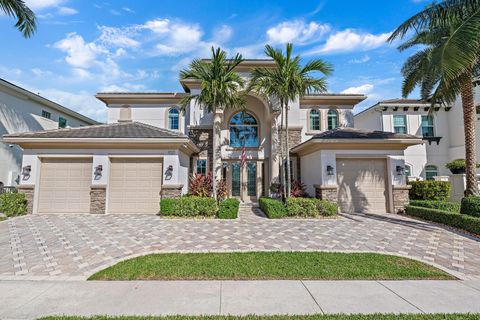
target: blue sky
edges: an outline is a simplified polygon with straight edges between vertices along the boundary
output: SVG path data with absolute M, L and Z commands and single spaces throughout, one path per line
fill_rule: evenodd
M 133 1 L 25 0 L 39 17 L 38 32 L 31 39 L 25 39 L 13 28 L 14 20 L 0 15 L 0 27 L 3 45 L 0 51 L 0 77 L 17 84 L 100 121 L 106 121 L 106 108 L 92 96 L 98 91 L 182 91 L 178 81 L 178 72 L 194 58 L 208 57 L 211 45 L 220 46 L 231 55 L 239 51 L 246 58 L 262 58 L 264 45 L 284 46 L 284 42 L 293 42 L 295 51 L 306 60 L 319 57 L 333 63 L 336 72 L 328 79 L 329 92 L 363 93 L 370 97 L 356 108 L 357 112 L 381 99 L 400 97 L 401 78 L 400 69 L 409 52 L 399 53 L 394 45 L 386 44 L 389 33 L 404 20 L 423 8 L 429 2 L 418 0 L 383 1 L 303 1 L 208 0 L 158 1 L 139 0 Z

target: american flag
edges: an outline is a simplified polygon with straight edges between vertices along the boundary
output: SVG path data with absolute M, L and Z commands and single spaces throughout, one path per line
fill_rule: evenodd
M 241 158 L 241 167 L 243 168 L 245 166 L 246 158 L 246 153 L 245 144 L 243 144 Z

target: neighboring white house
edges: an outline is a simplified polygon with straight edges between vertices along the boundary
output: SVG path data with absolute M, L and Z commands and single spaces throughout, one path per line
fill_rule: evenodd
M 446 163 L 456 159 L 465 159 L 465 153 L 463 115 L 460 98 L 452 106 L 437 106 L 432 110 L 430 103 L 412 99 L 394 99 L 381 101 L 354 116 L 355 128 L 401 133 L 423 136 L 424 144 L 412 146 L 405 150 L 405 162 L 407 175 L 418 179 L 432 179 L 436 176 L 447 176 L 452 173 L 445 167 Z M 477 128 L 477 158 L 480 159 L 480 115 L 478 115 Z M 475 90 L 475 104 L 480 106 L 480 90 L 477 86 Z M 477 114 L 480 112 L 479 107 L 477 107 Z
M 18 178 L 20 173 L 22 158 L 22 149 L 16 145 L 8 143 L 4 143 L 1 136 L 5 134 L 9 134 L 52 129 L 68 127 L 75 127 L 98 124 L 98 122 L 60 105 L 45 98 L 13 84 L 3 79 L 0 79 L 0 185 L 12 186 L 18 184 Z
M 24 146 L 23 166 L 29 166 L 30 170 L 21 179 L 21 189 L 30 197 L 31 211 L 35 213 L 158 213 L 160 197 L 169 197 L 187 193 L 189 175 L 196 173 L 204 174 L 214 171 L 216 178 L 226 181 L 228 196 L 238 198 L 245 202 L 256 201 L 261 195 L 270 195 L 271 183 L 277 183 L 283 166 L 280 157 L 279 141 L 281 136 L 280 112 L 274 96 L 267 99 L 251 94 L 247 94 L 245 111 L 228 108 L 215 114 L 209 113 L 194 101 L 182 113 L 178 105 L 182 97 L 200 92 L 200 83 L 193 79 L 181 80 L 184 92 L 151 92 L 99 93 L 95 96 L 108 106 L 108 124 L 88 127 L 9 135 L 5 137 L 6 141 Z M 289 119 L 289 144 L 292 168 L 291 180 L 300 179 L 306 184 L 309 195 L 338 202 L 343 212 L 395 212 L 401 209 L 408 197 L 408 191 L 405 185 L 403 149 L 422 142 L 415 135 L 384 133 L 353 129 L 353 108 L 367 97 L 357 94 L 311 94 L 290 104 Z M 236 68 L 248 81 L 250 71 L 257 66 L 275 68 L 273 60 L 246 60 Z M 218 142 L 217 161 L 212 161 L 214 133 Z M 246 165 L 241 167 L 242 151 L 245 147 Z

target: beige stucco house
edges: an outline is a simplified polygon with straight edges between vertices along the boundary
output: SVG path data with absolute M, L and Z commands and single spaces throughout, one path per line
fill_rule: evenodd
M 248 93 L 245 111 L 226 109 L 213 115 L 193 101 L 182 113 L 177 103 L 185 96 L 201 90 L 198 82 L 191 79 L 181 81 L 184 92 L 125 92 L 99 93 L 95 96 L 108 106 L 108 124 L 91 127 L 9 135 L 5 139 L 24 148 L 23 167 L 30 167 L 21 183 L 31 199 L 32 213 L 158 213 L 160 197 L 168 197 L 188 193 L 188 177 L 194 173 L 205 174 L 213 170 L 217 179 L 225 180 L 229 195 L 245 202 L 254 202 L 261 196 L 270 196 L 270 185 L 278 181 L 283 165 L 279 155 L 280 115 L 274 97 L 265 98 Z M 289 130 L 292 171 L 292 180 L 301 179 L 310 195 L 339 202 L 341 210 L 347 212 L 397 212 L 408 198 L 404 173 L 404 150 L 408 147 L 423 142 L 415 135 L 387 133 L 353 129 L 353 107 L 367 97 L 357 94 L 310 94 L 290 103 Z M 250 71 L 256 66 L 275 67 L 272 60 L 245 60 L 236 70 L 248 80 Z M 217 162 L 212 162 L 212 141 L 215 133 L 219 142 Z M 242 167 L 240 163 L 242 150 L 245 145 L 247 163 Z

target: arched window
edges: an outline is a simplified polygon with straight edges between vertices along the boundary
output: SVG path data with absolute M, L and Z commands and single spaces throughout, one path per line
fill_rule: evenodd
M 437 166 L 433 165 L 427 165 L 425 168 L 425 179 L 428 180 L 434 180 L 434 177 L 437 176 L 438 176 L 438 170 Z
M 310 118 L 309 126 L 309 130 L 313 131 L 317 131 L 321 130 L 320 125 L 320 114 L 319 110 L 313 109 L 310 112 L 309 118 Z
M 179 113 L 178 109 L 174 108 L 173 108 L 169 110 L 168 115 L 168 129 L 174 130 L 178 130 L 179 128 Z
M 327 114 L 327 122 L 328 130 L 332 130 L 338 127 L 338 113 L 336 110 L 332 109 L 330 109 Z
M 259 145 L 258 128 L 258 124 L 256 119 L 251 114 L 244 112 L 239 112 L 232 117 L 229 124 L 230 138 L 230 147 L 258 147 Z

